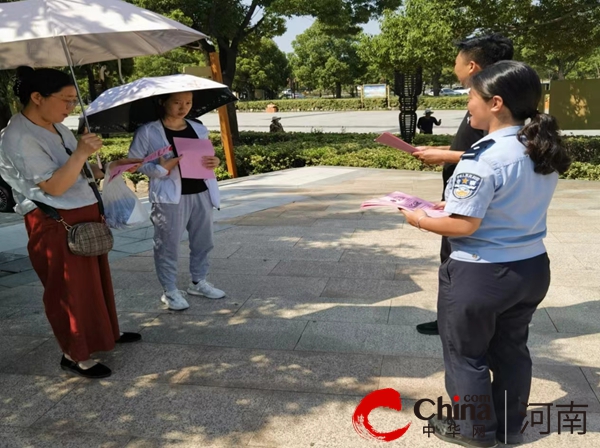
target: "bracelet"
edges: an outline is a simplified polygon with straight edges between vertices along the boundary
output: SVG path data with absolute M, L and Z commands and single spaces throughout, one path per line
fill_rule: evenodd
M 418 218 L 417 223 L 417 227 L 420 231 L 425 232 L 429 232 L 426 230 L 421 228 L 420 223 L 421 220 L 428 217 L 429 216 L 425 215 Z

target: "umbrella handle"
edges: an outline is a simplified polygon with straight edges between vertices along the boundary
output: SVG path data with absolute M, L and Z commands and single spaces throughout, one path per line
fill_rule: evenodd
M 84 118 L 85 126 L 89 132 L 90 128 L 89 124 L 88 119 L 85 113 L 84 104 L 74 71 L 72 58 L 65 35 L 60 37 L 64 52 L 67 59 L 76 90 L 78 99 L 80 104 L 83 117 Z M 102 170 L 102 163 L 99 155 L 97 152 L 96 156 L 98 167 Z

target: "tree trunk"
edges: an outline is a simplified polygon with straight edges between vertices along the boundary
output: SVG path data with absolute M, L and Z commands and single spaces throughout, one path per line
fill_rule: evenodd
M 441 70 L 435 70 L 432 76 L 432 88 L 433 92 L 436 97 L 440 95 L 441 87 L 441 78 L 442 74 Z
M 335 88 L 335 98 L 341 98 L 342 96 L 342 87 L 341 83 L 337 82 L 336 81 Z
M 238 48 L 231 47 L 225 42 L 219 41 L 219 57 L 222 71 L 223 81 L 228 87 L 232 88 L 233 81 L 235 76 L 238 52 Z M 237 118 L 235 103 L 231 103 L 227 105 L 227 110 L 229 118 L 232 137 L 234 145 L 239 145 L 241 141 L 240 142 L 239 128 Z
M 557 66 L 558 66 L 557 75 L 557 79 L 560 80 L 566 80 L 565 65 L 562 61 L 558 61 Z
M 88 86 L 90 98 L 91 101 L 94 101 L 96 99 L 98 95 L 95 88 L 95 82 L 93 70 L 91 66 L 92 65 L 85 65 L 84 68 L 87 75 L 88 81 Z

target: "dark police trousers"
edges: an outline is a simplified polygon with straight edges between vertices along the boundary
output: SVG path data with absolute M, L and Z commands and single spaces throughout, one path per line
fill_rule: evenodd
M 450 258 L 441 265 L 439 273 L 438 320 L 444 355 L 446 388 L 451 399 L 457 395 L 460 399 L 458 403 L 453 400 L 453 404 L 475 404 L 476 415 L 472 415 L 471 409 L 465 407 L 465 420 L 454 419 L 464 437 L 485 440 L 493 440 L 497 432 L 504 435 L 506 422 L 509 434 L 519 434 L 525 417 L 526 406 L 521 403 L 528 403 L 532 376 L 532 362 L 527 345 L 529 326 L 534 312 L 547 293 L 550 282 L 550 264 L 546 253 L 534 258 L 506 263 L 474 263 L 459 261 Z M 486 408 L 482 404 L 487 398 L 491 415 L 477 414 Z M 474 432 L 481 434 L 482 424 L 485 428 L 485 436 L 474 437 Z M 495 378 L 492 384 L 490 377 L 490 370 Z M 508 417 L 505 423 L 505 404 Z M 508 398 L 505 402 L 505 390 Z

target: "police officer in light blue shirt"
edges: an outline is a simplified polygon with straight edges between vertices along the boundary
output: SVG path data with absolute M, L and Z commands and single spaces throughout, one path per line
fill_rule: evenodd
M 438 305 L 439 330 L 443 346 L 447 392 L 455 404 L 466 404 L 468 396 L 489 397 L 492 409 L 489 415 L 467 411 L 462 420 L 455 422 L 461 433 L 455 436 L 451 419 L 440 415 L 429 421 L 439 439 L 469 447 L 495 447 L 498 442 L 519 443 L 522 438 L 520 433 L 529 397 L 532 375 L 532 362 L 527 346 L 528 326 L 537 307 L 545 297 L 550 283 L 550 265 L 543 242 L 546 231 L 546 215 L 560 175 L 568 169 L 570 162 L 562 144 L 555 118 L 536 111 L 542 94 L 540 79 L 534 70 L 521 62 L 501 61 L 472 76 L 469 106 L 472 127 L 490 132 L 462 156 L 446 189 L 444 208 L 451 216 L 440 218 L 429 218 L 424 211 L 402 212 L 410 224 L 424 231 L 431 231 L 450 238 L 452 248 L 451 257 L 440 266 Z M 491 382 L 490 370 L 495 378 Z
M 511 126 L 497 131 L 481 140 L 462 156 L 452 181 L 447 187 L 445 210 L 453 214 L 483 219 L 480 226 L 471 236 L 450 238 L 452 248 L 451 259 L 483 263 L 499 263 L 532 258 L 546 252 L 542 239 L 546 236 L 546 211 L 558 182 L 558 172 L 541 176 L 535 172 L 534 162 L 525 152 L 522 144 L 518 144 L 517 137 L 520 126 Z

